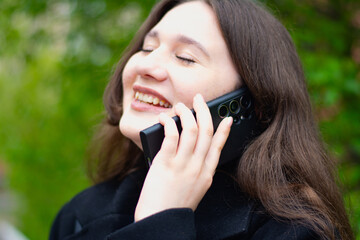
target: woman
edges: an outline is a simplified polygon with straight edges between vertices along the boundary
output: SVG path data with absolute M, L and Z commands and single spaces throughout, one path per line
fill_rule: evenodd
M 207 0 L 203 1 L 163 0 L 155 7 L 123 57 L 105 93 L 106 119 L 95 142 L 102 144 L 98 148 L 98 160 L 94 181 L 100 183 L 81 193 L 62 208 L 53 225 L 50 239 L 339 239 L 353 239 L 351 230 L 339 191 L 334 180 L 334 164 L 326 154 L 317 133 L 306 88 L 302 68 L 289 34 L 277 20 L 262 8 L 247 0 Z M 217 168 L 221 150 L 231 129 L 232 118 L 224 118 L 214 135 L 210 114 L 205 102 L 243 86 L 247 86 L 253 96 L 258 122 L 264 132 L 248 144 L 243 154 L 233 161 Z M 165 140 L 150 169 L 146 168 L 138 132 L 158 122 L 165 126 Z M 183 130 L 180 136 L 173 121 L 174 114 L 180 117 Z M 191 107 L 196 111 L 196 119 L 192 116 Z

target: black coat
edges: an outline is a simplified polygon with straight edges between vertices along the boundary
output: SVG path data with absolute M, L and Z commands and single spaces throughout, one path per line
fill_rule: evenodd
M 317 235 L 305 227 L 284 221 L 278 221 L 266 214 L 262 207 L 242 193 L 230 176 L 226 173 L 219 171 L 215 174 L 213 184 L 200 203 L 195 212 L 188 208 L 166 210 L 134 223 L 134 212 L 146 173 L 146 171 L 138 171 L 129 175 L 122 181 L 111 180 L 92 187 L 80 193 L 61 209 L 53 224 L 50 235 L 51 240 L 63 239 L 70 240 L 80 239 L 93 240 L 142 240 L 155 239 L 178 240 L 202 239 L 206 240 L 229 239 L 320 239 Z

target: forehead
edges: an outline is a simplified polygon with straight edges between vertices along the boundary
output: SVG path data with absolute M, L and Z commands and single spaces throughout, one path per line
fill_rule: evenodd
M 191 1 L 179 5 L 175 7 L 165 14 L 165 16 L 154 26 L 153 30 L 165 34 L 181 34 L 189 36 L 201 41 L 208 41 L 212 38 L 218 39 L 220 32 L 217 21 L 216 17 L 211 7 L 205 3 L 200 1 Z

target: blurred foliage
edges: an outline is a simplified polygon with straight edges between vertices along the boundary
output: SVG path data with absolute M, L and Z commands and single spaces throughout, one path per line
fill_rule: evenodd
M 16 192 L 18 201 L 13 221 L 30 239 L 46 239 L 53 219 L 61 206 L 79 191 L 90 184 L 85 176 L 84 157 L 87 146 L 96 125 L 103 117 L 102 94 L 107 82 L 117 62 L 129 41 L 151 9 L 155 0 L 124 0 L 120 1 L 100 0 L 29 0 L 0 0 L 0 176 L 5 165 L 6 173 L 6 187 Z M 282 21 L 289 30 L 294 39 L 303 62 L 308 81 L 308 85 L 321 131 L 330 151 L 339 159 L 339 167 L 340 179 L 344 186 L 344 198 L 349 209 L 352 224 L 356 232 L 360 231 L 360 67 L 360 2 L 356 0 L 305 0 L 301 1 L 283 0 L 263 0 Z
M 275 10 L 275 14 L 280 18 L 289 30 L 295 42 L 302 60 L 308 82 L 308 87 L 314 107 L 315 114 L 319 123 L 320 130 L 329 150 L 339 161 L 339 173 L 341 182 L 344 187 L 344 197 L 353 228 L 358 239 L 360 239 L 360 121 L 360 5 L 359 0 L 311 0 L 297 1 L 274 0 L 266 2 L 268 6 Z

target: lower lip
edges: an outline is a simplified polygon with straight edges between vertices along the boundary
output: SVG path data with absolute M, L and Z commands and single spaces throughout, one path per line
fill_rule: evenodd
M 139 100 L 133 100 L 131 104 L 131 108 L 137 111 L 144 112 L 149 112 L 160 113 L 165 112 L 170 110 L 170 108 L 166 108 L 158 106 L 151 105 L 143 102 L 137 101 Z

